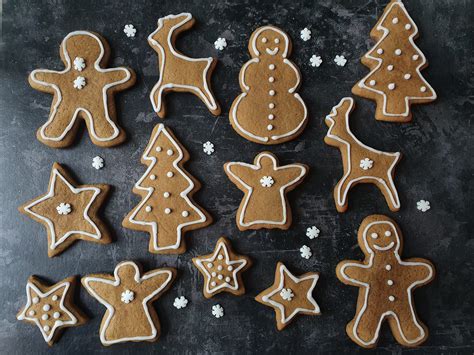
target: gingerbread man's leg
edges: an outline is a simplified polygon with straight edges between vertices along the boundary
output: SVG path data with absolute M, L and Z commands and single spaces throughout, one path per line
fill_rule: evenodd
M 65 139 L 67 135 L 72 134 L 73 128 L 74 128 L 77 114 L 75 105 L 71 105 L 64 102 L 57 102 L 52 105 L 51 113 L 47 122 L 38 130 L 38 134 L 42 141 L 59 141 Z
M 111 141 L 117 137 L 118 137 L 120 132 L 116 124 L 109 115 L 108 107 L 105 107 L 104 110 L 99 109 L 92 113 L 90 110 L 84 111 L 81 113 L 86 123 L 92 141 L 96 144 L 100 144 L 101 141 Z M 101 107 L 99 103 L 97 107 Z
M 370 347 L 375 344 L 378 338 L 379 325 L 383 314 L 383 310 L 372 309 L 370 305 L 373 304 L 378 304 L 377 302 L 371 303 L 370 298 L 365 306 L 359 309 L 355 317 L 347 326 L 347 332 L 350 337 L 361 346 Z
M 428 331 L 425 325 L 416 319 L 416 316 L 413 309 L 409 305 L 407 300 L 404 304 L 400 305 L 396 312 L 396 316 L 389 317 L 389 324 L 394 336 L 400 344 L 408 346 L 413 346 L 424 342 L 428 336 Z

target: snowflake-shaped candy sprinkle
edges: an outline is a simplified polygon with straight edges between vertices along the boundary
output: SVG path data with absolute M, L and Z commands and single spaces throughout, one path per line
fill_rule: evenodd
M 134 300 L 134 292 L 127 289 L 123 293 L 122 291 L 121 297 L 121 301 L 126 304 L 128 304 Z
M 274 183 L 274 179 L 270 176 L 264 176 L 260 179 L 260 183 L 262 187 L 271 187 Z
M 311 31 L 307 28 L 304 28 L 302 31 L 301 29 L 300 36 L 303 41 L 309 41 L 307 40 L 311 39 Z
M 226 49 L 227 43 L 225 38 L 223 38 L 219 37 L 214 43 L 214 45 L 216 49 L 221 51 L 224 50 L 225 47 Z
M 312 57 L 310 59 L 310 65 L 314 67 L 318 67 L 322 64 L 323 60 L 322 60 L 321 56 L 312 55 Z
M 280 295 L 283 300 L 290 301 L 293 299 L 294 295 L 293 291 L 289 288 L 283 288 L 280 293 Z
M 346 62 L 347 64 L 347 59 L 343 56 L 345 55 L 336 55 L 334 59 L 334 62 L 339 66 L 345 66 Z
M 175 308 L 180 309 L 187 307 L 188 301 L 184 296 L 180 296 L 180 297 L 175 298 L 173 305 Z
M 104 167 L 104 159 L 102 157 L 98 156 L 97 156 L 93 158 L 92 166 L 96 169 L 98 170 Z
M 421 212 L 425 212 L 429 210 L 431 208 L 430 203 L 429 201 L 425 200 L 421 200 L 417 202 L 417 209 L 421 211 Z
M 71 213 L 71 205 L 68 203 L 60 203 L 56 208 L 58 214 L 62 215 L 66 215 L 70 213 Z
M 203 151 L 208 155 L 210 155 L 214 153 L 215 152 L 214 145 L 214 144 L 209 141 L 208 141 L 203 144 Z
M 307 259 L 309 259 L 312 255 L 311 249 L 308 246 L 304 245 L 300 248 L 301 257 Z
M 306 231 L 306 235 L 309 239 L 313 239 L 318 237 L 320 233 L 320 230 L 315 226 L 311 226 L 313 227 L 308 227 Z
M 135 37 L 136 31 L 137 31 L 133 25 L 132 24 L 128 24 L 126 25 L 125 25 L 123 30 L 127 37 Z
M 81 71 L 86 67 L 84 59 L 80 57 L 76 57 L 74 60 L 73 65 L 74 65 L 74 69 L 80 72 Z
M 84 77 L 80 76 L 79 76 L 73 81 L 73 85 L 75 89 L 81 90 L 86 84 L 86 79 Z
M 224 316 L 224 310 L 222 306 L 218 304 L 217 304 L 212 307 L 212 313 L 216 318 L 220 318 Z
M 368 158 L 367 158 L 360 160 L 360 168 L 362 168 L 364 170 L 368 170 L 372 168 L 373 166 L 373 161 Z

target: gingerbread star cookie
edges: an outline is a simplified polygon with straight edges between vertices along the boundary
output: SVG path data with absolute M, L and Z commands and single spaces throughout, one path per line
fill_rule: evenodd
M 183 13 L 176 15 L 169 15 L 158 20 L 158 28 L 148 36 L 148 43 L 158 55 L 159 80 L 150 93 L 150 98 L 154 110 L 160 118 L 164 118 L 166 114 L 164 98 L 165 94 L 172 91 L 179 92 L 188 92 L 193 94 L 200 98 L 212 114 L 216 116 L 220 114 L 221 110 L 214 96 L 210 87 L 211 76 L 216 64 L 216 60 L 211 57 L 207 58 L 191 58 L 186 56 L 175 48 L 175 42 L 177 37 L 180 33 L 189 29 L 194 25 L 195 21 L 190 13 Z
M 401 345 L 413 347 L 422 343 L 428 338 L 428 328 L 418 319 L 413 300 L 413 290 L 430 282 L 434 279 L 435 273 L 434 267 L 430 261 L 419 258 L 401 259 L 402 246 L 403 242 L 401 231 L 394 221 L 384 215 L 370 215 L 363 220 L 358 232 L 358 243 L 365 256 L 363 261 L 346 260 L 339 263 L 336 270 L 337 276 L 342 283 L 349 285 L 359 287 L 359 292 L 355 317 L 346 327 L 347 334 L 354 342 L 363 347 L 368 348 L 376 347 L 382 322 L 386 319 L 395 338 Z
M 236 254 L 232 249 L 230 241 L 223 236 L 217 242 L 214 253 L 197 257 L 192 259 L 194 264 L 204 277 L 204 282 L 203 293 L 206 298 L 210 298 L 215 295 L 222 292 L 227 292 L 239 296 L 245 294 L 245 287 L 242 280 L 242 273 L 248 269 L 252 264 L 251 260 L 246 256 Z
M 47 193 L 32 200 L 19 207 L 19 211 L 45 226 L 48 238 L 48 256 L 53 257 L 61 253 L 71 245 L 74 241 L 79 239 L 104 244 L 111 242 L 111 238 L 105 224 L 98 218 L 98 213 L 108 193 L 110 186 L 105 184 L 89 185 L 77 185 L 72 178 L 60 164 L 54 163 L 52 169 Z
M 61 333 L 64 328 L 78 326 L 83 324 L 87 321 L 87 317 L 73 304 L 76 279 L 75 277 L 69 277 L 53 285 L 48 285 L 36 276 L 31 276 L 28 280 L 26 287 L 27 303 L 17 315 L 17 319 L 25 321 L 32 324 L 36 324 L 40 331 L 45 341 L 51 346 L 59 339 Z
M 334 196 L 336 207 L 339 212 L 345 212 L 348 207 L 348 194 L 350 189 L 354 186 L 361 183 L 371 183 L 378 187 L 384 196 L 387 203 L 391 211 L 398 211 L 400 208 L 400 202 L 397 190 L 393 180 L 395 172 L 395 168 L 401 158 L 401 153 L 397 152 L 393 153 L 385 152 L 369 147 L 361 142 L 355 137 L 350 128 L 349 123 L 350 114 L 353 110 L 355 106 L 354 101 L 351 97 L 346 97 L 341 100 L 339 104 L 335 106 L 325 120 L 326 124 L 329 128 L 324 140 L 326 144 L 339 148 L 342 156 L 344 173 L 342 177 L 334 188 Z
M 278 330 L 283 330 L 294 318 L 297 314 L 308 315 L 321 315 L 320 309 L 313 297 L 313 293 L 317 282 L 319 278 L 319 273 L 315 272 L 309 272 L 299 276 L 293 275 L 282 262 L 278 262 L 275 273 L 275 280 L 273 285 L 265 290 L 255 297 L 255 300 L 267 306 L 274 308 L 276 316 L 276 324 Z
M 37 137 L 42 143 L 55 148 L 63 148 L 72 144 L 78 131 L 80 119 L 84 120 L 93 143 L 102 147 L 108 147 L 118 145 L 126 139 L 126 133 L 117 126 L 114 99 L 114 94 L 132 86 L 135 82 L 135 75 L 132 70 L 124 67 L 112 68 L 105 68 L 110 54 L 110 49 L 105 39 L 97 33 L 86 31 L 75 31 L 68 34 L 64 39 L 60 47 L 60 55 L 65 67 L 61 72 L 47 69 L 39 69 L 32 71 L 29 77 L 29 83 L 34 89 L 54 95 L 49 117 L 47 122 L 37 131 Z
M 275 155 L 269 152 L 261 152 L 255 158 L 253 164 L 238 162 L 229 162 L 224 165 L 224 170 L 228 177 L 239 189 L 245 193 L 237 212 L 236 220 L 238 228 L 242 231 L 250 229 L 258 229 L 265 228 L 269 229 L 276 228 L 286 230 L 291 224 L 292 219 L 290 206 L 287 200 L 286 194 L 300 184 L 310 168 L 303 164 L 292 164 L 280 166 Z
M 82 278 L 82 283 L 91 296 L 95 298 L 107 308 L 100 327 L 100 339 L 103 345 L 107 346 L 124 342 L 156 341 L 160 335 L 160 324 L 158 316 L 151 303 L 158 299 L 171 285 L 176 275 L 176 270 L 172 268 L 161 268 L 150 271 L 142 275 L 141 269 L 134 261 L 120 262 L 116 267 L 113 275 L 104 274 L 90 275 Z

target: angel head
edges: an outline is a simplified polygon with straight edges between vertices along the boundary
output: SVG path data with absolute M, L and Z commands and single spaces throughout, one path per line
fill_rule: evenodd
M 249 51 L 252 57 L 259 57 L 260 55 L 281 56 L 286 59 L 291 50 L 291 45 L 287 34 L 278 28 L 273 26 L 265 26 L 259 28 L 252 34 L 249 45 Z
M 397 253 L 401 252 L 402 242 L 402 236 L 395 222 L 386 216 L 378 215 L 371 215 L 364 219 L 359 229 L 358 236 L 359 245 L 365 254 L 386 253 L 384 252 L 392 253 L 396 252 Z

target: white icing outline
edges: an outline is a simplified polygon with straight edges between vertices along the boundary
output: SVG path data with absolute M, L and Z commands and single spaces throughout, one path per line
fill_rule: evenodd
M 161 111 L 162 101 L 162 94 L 165 89 L 178 88 L 182 88 L 190 90 L 196 93 L 204 102 L 210 111 L 217 110 L 217 104 L 215 99 L 208 86 L 207 79 L 207 73 L 214 59 L 212 57 L 204 58 L 190 58 L 176 51 L 172 42 L 172 35 L 175 30 L 188 22 L 192 19 L 192 14 L 183 12 L 177 15 L 169 15 L 158 19 L 158 28 L 148 36 L 148 41 L 151 47 L 156 46 L 160 51 L 162 55 L 159 71 L 160 76 L 158 81 L 154 86 L 150 94 L 150 98 L 154 111 L 158 113 Z M 203 85 L 205 92 L 204 94 L 199 87 L 190 85 L 169 83 L 161 86 L 166 61 L 164 48 L 152 37 L 162 29 L 164 20 L 177 18 L 183 16 L 187 17 L 182 21 L 170 28 L 168 36 L 168 46 L 173 55 L 189 62 L 207 61 L 208 63 L 203 72 Z M 156 105 L 155 103 L 154 96 L 159 87 Z M 208 99 L 205 94 L 207 94 L 211 100 L 211 103 Z
M 29 281 L 26 286 L 27 302 L 23 310 L 17 317 L 18 320 L 25 320 L 34 322 L 40 330 L 45 342 L 49 343 L 52 339 L 55 334 L 56 329 L 63 326 L 73 325 L 78 322 L 77 318 L 64 306 L 64 300 L 67 293 L 70 287 L 70 282 L 64 282 L 59 284 L 47 292 L 45 293 L 41 292 L 38 287 Z M 54 324 L 52 328 L 49 332 L 49 337 L 44 330 L 38 318 L 34 317 L 27 316 L 26 312 L 30 307 L 32 305 L 31 292 L 32 289 L 37 295 L 43 299 L 47 297 L 58 290 L 64 287 L 59 304 L 60 310 L 67 314 L 71 319 L 67 321 L 55 320 Z
M 102 237 L 100 230 L 88 215 L 89 208 L 93 204 L 95 199 L 101 192 L 100 188 L 92 187 L 75 188 L 57 169 L 52 169 L 52 180 L 50 188 L 47 194 L 24 207 L 24 211 L 31 214 L 37 218 L 46 222 L 48 226 L 51 239 L 50 249 L 54 250 L 72 234 L 78 234 L 98 240 Z M 63 182 L 74 194 L 78 194 L 84 191 L 93 191 L 94 193 L 90 201 L 85 208 L 83 212 L 83 218 L 95 229 L 96 233 L 94 234 L 88 232 L 75 230 L 67 232 L 56 241 L 56 235 L 54 225 L 50 219 L 32 211 L 31 208 L 32 207 L 54 196 L 55 196 L 54 191 L 57 177 L 59 177 Z
M 365 57 L 377 61 L 378 65 L 363 78 L 357 85 L 361 88 L 377 93 L 383 96 L 383 106 L 382 108 L 384 116 L 393 117 L 401 116 L 406 118 L 410 113 L 410 100 L 416 100 L 420 99 L 427 100 L 434 100 L 437 98 L 437 94 L 431 86 L 425 79 L 420 72 L 420 68 L 426 64 L 426 58 L 420 49 L 419 49 L 414 42 L 414 38 L 418 35 L 418 28 L 416 24 L 408 13 L 402 1 L 398 0 L 388 5 L 391 7 L 387 10 L 384 10 L 385 13 L 381 20 L 378 21 L 379 25 L 377 27 L 377 31 L 383 31 L 383 36 L 374 46 L 370 51 L 365 54 Z M 412 96 L 414 97 L 406 96 L 405 99 L 405 107 L 406 109 L 404 113 L 397 113 L 395 114 L 386 112 L 387 106 L 387 95 L 382 91 L 380 91 L 366 85 L 365 81 L 381 67 L 384 59 L 374 57 L 370 55 L 382 42 L 388 35 L 390 31 L 385 27 L 381 26 L 381 25 L 392 10 L 392 9 L 396 4 L 402 9 L 406 16 L 412 23 L 414 31 L 409 37 L 409 41 L 415 50 L 421 58 L 420 64 L 417 66 L 416 71 L 421 80 L 426 84 L 433 94 L 431 97 L 420 97 Z
M 341 179 L 338 184 L 337 197 L 336 202 L 338 206 L 344 206 L 347 202 L 347 196 L 349 191 L 354 183 L 363 179 L 374 180 L 378 182 L 384 186 L 390 197 L 390 199 L 394 207 L 398 209 L 400 208 L 400 202 L 397 190 L 393 181 L 392 175 L 391 173 L 401 157 L 400 152 L 390 153 L 377 150 L 364 144 L 357 139 L 352 132 L 349 125 L 349 116 L 354 106 L 354 101 L 352 97 L 346 97 L 341 100 L 339 104 L 333 107 L 330 114 L 326 116 L 326 120 L 330 120 L 331 124 L 328 130 L 327 137 L 334 139 L 346 145 L 347 149 L 347 155 L 348 169 L 346 174 Z M 345 114 L 346 131 L 354 140 L 358 144 L 363 148 L 379 155 L 384 155 L 392 157 L 397 157 L 387 171 L 387 177 L 390 185 L 395 193 L 394 197 L 391 191 L 383 179 L 373 176 L 361 176 L 351 180 L 346 189 L 341 201 L 341 190 L 343 183 L 350 176 L 351 170 L 351 145 L 347 142 L 331 133 L 335 123 L 334 119 L 332 117 L 336 116 L 338 108 L 341 107 L 346 100 L 350 100 L 350 106 Z
M 77 118 L 79 111 L 85 113 L 89 122 L 88 129 L 89 133 L 98 141 L 103 142 L 110 141 L 114 139 L 119 135 L 120 131 L 114 121 L 110 118 L 108 110 L 108 103 L 107 90 L 112 87 L 126 82 L 132 77 L 130 72 L 126 67 L 108 68 L 101 68 L 100 63 L 105 53 L 105 50 L 101 40 L 93 33 L 86 31 L 75 31 L 68 34 L 63 40 L 61 45 L 63 50 L 64 59 L 67 64 L 66 68 L 61 71 L 57 71 L 46 69 L 37 69 L 32 71 L 29 78 L 34 82 L 41 85 L 54 88 L 57 100 L 47 121 L 40 129 L 40 135 L 43 140 L 61 141 L 73 127 Z M 113 135 L 105 138 L 101 138 L 95 133 L 92 114 L 86 109 L 82 107 L 77 107 L 69 124 L 60 136 L 56 137 L 47 137 L 44 132 L 47 127 L 54 119 L 58 108 L 62 100 L 62 95 L 58 86 L 54 84 L 41 81 L 35 78 L 36 73 L 41 72 L 50 73 L 63 74 L 71 70 L 71 61 L 66 47 L 66 43 L 69 38 L 77 35 L 84 35 L 92 37 L 98 42 L 101 51 L 98 58 L 94 63 L 95 70 L 102 73 L 121 70 L 125 72 L 126 76 L 124 79 L 105 85 L 102 90 L 103 94 L 104 116 L 109 124 L 113 127 L 114 131 Z
M 285 193 L 285 189 L 303 178 L 307 171 L 306 167 L 302 165 L 292 164 L 279 166 L 275 157 L 265 152 L 259 154 L 256 165 L 242 162 L 230 162 L 226 164 L 225 168 L 228 173 L 247 189 L 248 193 L 244 194 L 246 195 L 243 207 L 239 216 L 238 223 L 245 228 L 256 224 L 263 224 L 282 225 L 286 224 L 287 219 L 287 215 Z M 301 171 L 300 175 L 280 188 L 280 194 L 282 206 L 283 218 L 281 221 L 274 221 L 258 220 L 247 223 L 243 222 L 247 206 L 253 191 L 253 188 L 247 184 L 231 171 L 231 166 L 238 165 L 250 168 L 256 171 L 262 168 L 260 161 L 264 156 L 271 159 L 273 163 L 273 170 L 284 170 L 290 168 L 299 168 Z
M 408 262 L 402 261 L 398 253 L 400 246 L 400 240 L 397 229 L 393 223 L 389 221 L 375 221 L 368 224 L 364 230 L 363 235 L 364 244 L 366 249 L 370 255 L 369 264 L 351 263 L 345 263 L 340 270 L 341 276 L 346 280 L 366 288 L 364 303 L 357 316 L 353 328 L 353 336 L 362 344 L 369 346 L 376 343 L 383 320 L 388 316 L 392 316 L 395 320 L 397 324 L 399 333 L 407 345 L 408 344 L 414 344 L 421 340 L 425 337 L 425 332 L 423 328 L 418 322 L 412 302 L 412 295 L 411 290 L 416 286 L 424 283 L 431 279 L 434 273 L 431 265 L 421 262 Z M 387 224 L 391 226 L 395 232 L 395 236 L 397 239 L 396 247 L 394 253 L 399 265 L 411 265 L 424 266 L 429 269 L 429 274 L 425 279 L 413 282 L 407 289 L 407 295 L 412 317 L 414 323 L 420 331 L 420 336 L 414 340 L 410 341 L 406 338 L 401 328 L 398 316 L 394 311 L 385 311 L 380 317 L 374 337 L 371 341 L 365 342 L 357 335 L 357 328 L 361 318 L 368 305 L 368 298 L 370 290 L 370 284 L 350 278 L 344 273 L 346 268 L 350 266 L 367 269 L 372 267 L 375 254 L 369 246 L 367 242 L 367 232 L 371 226 L 376 225 L 377 224 Z
M 187 194 L 193 190 L 195 186 L 192 180 L 179 168 L 178 164 L 184 156 L 183 152 L 180 146 L 168 132 L 166 128 L 163 124 L 158 124 L 159 128 L 151 140 L 142 156 L 142 160 L 151 161 L 151 163 L 140 179 L 135 183 L 134 187 L 138 190 L 147 191 L 147 194 L 132 212 L 127 220 L 133 224 L 152 226 L 153 249 L 156 251 L 171 249 L 178 249 L 181 243 L 182 234 L 180 233 L 185 226 L 206 222 L 207 218 L 203 212 L 193 204 Z M 153 187 L 146 188 L 139 185 L 149 176 L 157 161 L 157 158 L 148 155 L 154 146 L 159 136 L 162 132 L 175 148 L 178 154 L 172 164 L 175 169 L 184 177 L 189 184 L 189 187 L 180 193 L 180 197 L 186 200 L 189 206 L 200 216 L 200 220 L 181 223 L 177 228 L 177 242 L 173 245 L 161 247 L 158 246 L 158 230 L 157 221 L 150 222 L 135 220 L 135 217 L 139 211 L 147 202 L 154 191 Z
M 252 43 L 252 49 L 254 53 L 259 57 L 260 53 L 257 49 L 256 43 L 259 36 L 262 31 L 269 30 L 274 31 L 278 33 L 284 38 L 285 42 L 284 46 L 284 50 L 282 54 L 282 57 L 287 57 L 289 49 L 289 44 L 290 42 L 288 37 L 287 34 L 280 29 L 276 27 L 272 26 L 263 26 L 258 29 L 252 36 L 253 36 Z
M 87 276 L 83 278 L 83 283 L 88 292 L 108 309 L 108 316 L 102 324 L 100 334 L 100 339 L 103 345 L 110 345 L 122 342 L 133 341 L 141 341 L 152 340 L 157 336 L 158 332 L 149 312 L 147 302 L 162 291 L 173 280 L 173 275 L 170 270 L 158 269 L 154 271 L 147 273 L 142 277 L 140 275 L 140 271 L 137 265 L 131 261 L 126 261 L 118 264 L 114 271 L 114 276 L 115 280 L 110 280 L 103 278 Z M 111 320 L 115 314 L 115 310 L 113 306 L 100 296 L 90 287 L 89 282 L 93 281 L 111 285 L 115 287 L 119 285 L 121 281 L 118 275 L 119 268 L 125 265 L 131 265 L 135 270 L 134 280 L 138 283 L 161 274 L 168 274 L 168 278 L 163 283 L 160 287 L 155 290 L 149 295 L 143 299 L 142 303 L 144 312 L 146 316 L 152 331 L 150 335 L 146 336 L 126 337 L 113 340 L 109 340 L 105 339 L 105 334 Z

